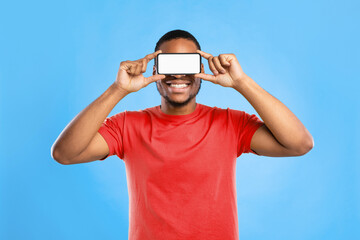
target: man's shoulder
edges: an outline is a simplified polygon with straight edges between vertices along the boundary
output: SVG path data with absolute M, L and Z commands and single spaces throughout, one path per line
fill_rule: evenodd
M 156 113 L 157 107 L 158 106 L 152 106 L 154 107 L 143 108 L 145 109 L 133 110 L 126 110 L 122 113 L 128 117 L 142 117 L 150 115 L 148 114 L 152 114 Z
M 212 106 L 214 107 L 204 105 L 204 106 L 207 110 L 212 111 L 216 113 L 222 114 L 226 114 L 230 111 L 237 111 L 239 110 L 235 110 L 228 107 L 224 108 L 226 107 L 222 107 Z
M 156 107 L 156 106 L 152 107 L 143 109 L 135 110 L 124 110 L 113 115 L 112 118 L 116 118 L 116 119 L 120 118 L 139 117 L 145 116 L 149 114 L 149 112 L 154 112 Z
M 211 112 L 214 116 L 230 119 L 234 119 L 243 118 L 247 115 L 249 115 L 248 113 L 243 110 L 227 107 L 216 107 L 218 106 L 211 107 L 207 106 L 209 114 Z

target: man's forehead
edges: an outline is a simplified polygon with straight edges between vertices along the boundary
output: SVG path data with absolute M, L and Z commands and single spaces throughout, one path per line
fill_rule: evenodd
M 180 52 L 187 53 L 196 53 L 197 47 L 193 41 L 186 39 L 172 39 L 161 44 L 159 49 L 162 50 L 162 53 L 182 53 Z

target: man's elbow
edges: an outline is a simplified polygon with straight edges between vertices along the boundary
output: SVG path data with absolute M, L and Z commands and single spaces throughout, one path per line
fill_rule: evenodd
M 303 142 L 299 148 L 298 152 L 298 156 L 301 156 L 306 154 L 312 150 L 314 146 L 314 141 L 312 137 L 310 137 L 303 141 Z
M 51 151 L 51 157 L 57 162 L 63 165 L 69 165 L 70 163 L 70 162 L 63 158 L 61 154 L 57 149 L 52 146 Z

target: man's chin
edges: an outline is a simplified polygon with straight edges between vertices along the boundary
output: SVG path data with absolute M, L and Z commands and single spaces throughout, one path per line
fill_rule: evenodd
M 167 103 L 173 106 L 174 107 L 182 107 L 186 105 L 191 101 L 193 97 L 189 97 L 188 99 L 181 101 L 176 101 L 172 99 L 171 99 L 167 96 L 165 97 L 164 97 Z

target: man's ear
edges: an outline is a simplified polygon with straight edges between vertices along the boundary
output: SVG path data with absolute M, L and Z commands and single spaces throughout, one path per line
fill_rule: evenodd
M 153 65 L 153 75 L 156 75 L 156 67 L 157 66 Z

